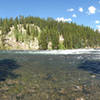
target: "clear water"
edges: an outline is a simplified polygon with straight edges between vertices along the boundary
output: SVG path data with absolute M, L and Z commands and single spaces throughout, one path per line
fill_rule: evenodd
M 86 54 L 87 53 L 81 54 L 62 54 L 58 55 L 42 54 L 27 53 L 26 51 L 22 51 L 19 53 L 15 53 L 15 51 L 1 51 L 0 54 L 0 100 L 100 100 L 100 57 L 99 52 L 93 51 L 96 53 L 91 52 Z

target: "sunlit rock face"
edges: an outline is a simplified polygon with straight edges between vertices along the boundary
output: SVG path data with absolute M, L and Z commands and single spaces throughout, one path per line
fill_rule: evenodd
M 48 45 L 48 50 L 52 50 L 52 42 L 49 42 Z
M 0 29 L 0 34 L 1 36 L 2 32 Z
M 39 48 L 39 42 L 37 38 L 35 36 L 34 41 L 31 41 L 30 44 L 30 48 L 36 50 L 40 49 Z
M 64 41 L 64 39 L 62 35 L 60 35 L 59 38 L 59 43 L 63 43 Z
M 10 31 L 9 31 L 7 35 L 6 33 L 6 36 L 4 38 L 5 41 L 3 41 L 7 50 L 11 49 L 14 50 L 38 50 L 39 48 L 39 44 L 38 37 L 33 37 L 35 38 L 30 40 L 26 40 L 24 39 L 23 41 L 19 40 L 17 41 L 15 33 L 15 32 L 19 31 L 17 32 L 21 32 L 19 33 L 21 34 L 25 37 L 23 38 L 27 38 L 27 34 L 26 36 L 27 32 L 25 28 L 24 28 L 23 24 L 18 24 L 17 26 L 18 30 L 16 31 L 15 27 L 14 26 L 10 27 Z M 41 31 L 39 27 L 33 24 L 27 24 L 26 27 L 27 29 L 28 25 L 31 31 L 34 27 L 35 30 L 36 28 L 39 33 L 41 32 Z M 2 45 L 1 35 L 0 38 L 0 45 Z M 0 29 L 0 34 L 2 34 L 2 32 Z

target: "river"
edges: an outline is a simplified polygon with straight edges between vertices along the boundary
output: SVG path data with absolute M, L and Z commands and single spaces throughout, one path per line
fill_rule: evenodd
M 100 50 L 98 49 L 79 49 L 75 50 L 67 50 L 39 51 L 0 51 L 0 100 L 100 100 Z

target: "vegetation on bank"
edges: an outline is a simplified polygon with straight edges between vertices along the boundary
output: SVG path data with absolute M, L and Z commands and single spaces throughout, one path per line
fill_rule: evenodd
M 81 26 L 77 25 L 74 23 L 61 22 L 57 22 L 57 21 L 51 18 L 43 19 L 42 19 L 38 17 L 34 17 L 30 16 L 29 17 L 19 16 L 21 17 L 11 18 L 6 18 L 4 19 L 0 18 L 0 49 L 13 49 L 10 43 L 7 42 L 10 37 L 14 37 L 15 40 L 17 44 L 20 43 L 28 44 L 29 48 L 27 49 L 31 49 L 30 48 L 31 43 L 35 44 L 34 43 L 35 38 L 39 39 L 38 40 L 39 49 L 45 50 L 50 48 L 51 49 L 68 49 L 87 48 L 85 47 L 91 48 L 89 47 L 93 48 L 100 47 L 100 33 L 97 31 L 95 31 L 89 27 L 86 27 L 82 25 Z M 60 40 L 60 38 L 61 37 L 64 39 Z M 48 47 L 49 43 L 51 47 Z M 9 38 L 7 38 L 8 36 L 9 34 Z M 18 48 L 20 49 L 20 45 Z M 13 27 L 13 32 L 12 30 Z

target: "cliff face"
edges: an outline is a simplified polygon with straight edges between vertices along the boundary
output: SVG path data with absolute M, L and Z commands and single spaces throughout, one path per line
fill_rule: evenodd
M 40 46 L 39 48 L 39 37 L 37 36 L 38 37 L 34 37 L 34 39 L 31 39 L 31 38 L 27 41 L 28 40 L 21 41 L 17 41 L 15 34 L 15 27 L 14 26 L 10 28 L 10 32 L 6 35 L 5 35 L 4 39 L 5 49 L 8 50 L 39 50 Z M 26 36 L 27 32 L 22 25 L 17 25 L 18 29 L 19 30 L 17 31 L 22 33 L 22 36 Z M 59 35 L 59 44 L 63 44 L 64 39 L 62 35 Z M 48 50 L 52 50 L 52 43 L 50 40 L 48 43 L 48 48 L 47 46 Z M 38 33 L 37 34 L 41 33 L 41 31 L 39 27 L 34 25 L 30 25 L 30 27 L 33 26 L 38 29 Z M 2 41 L 0 37 L 0 44 L 2 44 Z M 27 39 L 29 38 L 27 37 L 26 37 Z
M 14 26 L 9 29 L 11 30 L 5 37 L 5 45 L 6 49 L 15 50 L 38 50 L 39 48 L 39 44 L 37 36 L 36 38 L 35 36 L 33 40 L 31 39 L 28 41 L 24 41 L 26 40 L 22 41 L 17 41 L 16 37 L 14 31 L 15 33 L 15 29 Z M 25 36 L 26 35 L 26 31 L 22 25 L 17 25 L 18 27 L 18 31 L 22 33 L 22 36 Z M 26 38 L 28 38 L 27 36 Z

